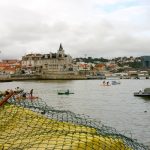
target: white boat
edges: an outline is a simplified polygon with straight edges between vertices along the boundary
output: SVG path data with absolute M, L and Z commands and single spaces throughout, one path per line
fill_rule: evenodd
M 113 80 L 111 83 L 112 85 L 116 85 L 121 83 L 122 82 L 118 81 Z
M 146 97 L 150 97 L 150 88 L 145 88 L 144 91 L 140 90 L 139 92 L 135 92 L 134 95 L 135 96 Z

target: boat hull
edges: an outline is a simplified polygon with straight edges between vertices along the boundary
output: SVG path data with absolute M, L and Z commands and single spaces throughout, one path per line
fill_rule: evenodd
M 75 93 L 70 93 L 66 92 L 64 93 L 58 92 L 58 95 L 66 95 L 73 94 Z
M 144 93 L 135 92 L 134 95 L 134 96 L 145 97 L 150 97 L 150 94 Z

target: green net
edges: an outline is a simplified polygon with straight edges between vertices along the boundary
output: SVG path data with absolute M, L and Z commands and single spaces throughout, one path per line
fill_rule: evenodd
M 148 147 L 144 146 L 145 145 L 139 143 L 135 140 L 117 132 L 115 129 L 104 125 L 100 122 L 94 120 L 86 116 L 82 115 L 76 114 L 70 111 L 57 110 L 52 107 L 48 106 L 42 99 L 38 98 L 33 99 L 27 98 L 17 97 L 14 95 L 8 99 L 7 103 L 3 104 L 0 108 L 0 150 L 7 150 L 5 149 L 12 150 L 148 150 Z

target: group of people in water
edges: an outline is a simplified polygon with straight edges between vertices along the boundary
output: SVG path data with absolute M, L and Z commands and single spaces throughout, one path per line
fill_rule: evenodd
M 105 82 L 107 81 L 103 81 L 103 86 L 109 86 L 110 85 L 109 81 Z
M 25 99 L 26 98 L 32 98 L 33 96 L 33 89 L 31 89 L 29 93 L 25 92 L 24 91 L 24 90 L 19 87 L 16 87 L 15 90 L 9 89 L 8 89 L 5 91 L 0 93 L 0 96 L 4 96 L 4 97 L 12 93 L 14 93 L 14 98 L 16 98 L 20 97 Z

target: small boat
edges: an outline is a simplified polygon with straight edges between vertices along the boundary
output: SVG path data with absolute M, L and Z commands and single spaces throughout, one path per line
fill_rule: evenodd
M 150 88 L 145 88 L 144 91 L 140 90 L 139 92 L 135 92 L 134 95 L 135 96 L 146 97 L 150 97 Z
M 114 79 L 111 84 L 114 85 L 120 84 L 122 82 L 118 81 L 114 81 Z
M 61 90 L 57 91 L 58 95 L 66 95 L 73 94 L 75 93 L 68 91 L 70 90 L 63 91 L 65 90 Z

